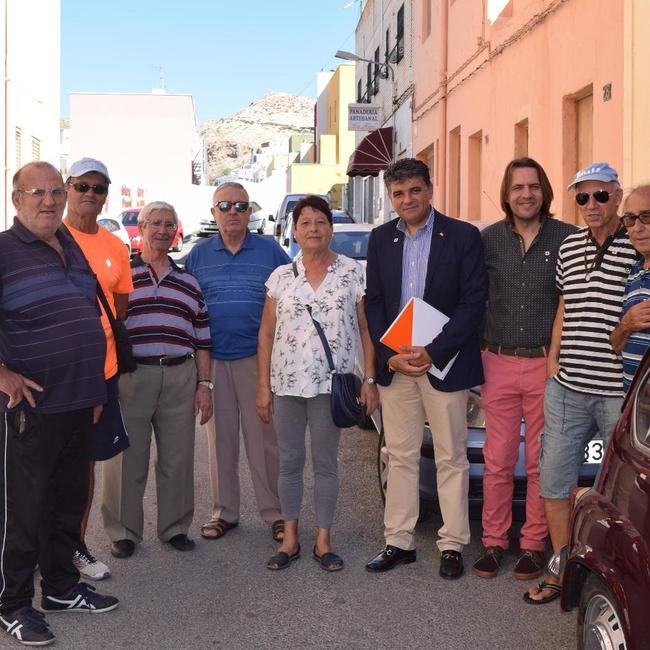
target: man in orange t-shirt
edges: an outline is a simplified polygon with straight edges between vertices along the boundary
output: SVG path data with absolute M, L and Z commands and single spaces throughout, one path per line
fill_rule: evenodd
M 83 158 L 71 165 L 66 185 L 68 192 L 67 213 L 63 222 L 83 252 L 96 276 L 114 316 L 123 320 L 126 313 L 128 295 L 133 289 L 130 268 L 128 249 L 120 239 L 96 223 L 106 201 L 110 180 L 105 164 L 90 158 Z M 118 397 L 118 371 L 115 341 L 109 319 L 102 308 L 101 320 L 106 338 L 106 356 L 104 369 L 107 386 L 108 399 L 98 423 L 93 426 L 90 459 L 91 464 L 87 506 L 80 533 L 80 544 L 72 562 L 85 577 L 98 580 L 108 577 L 110 571 L 104 563 L 96 560 L 85 544 L 85 534 L 94 491 L 94 462 L 111 458 L 125 449 L 129 444 L 121 413 Z

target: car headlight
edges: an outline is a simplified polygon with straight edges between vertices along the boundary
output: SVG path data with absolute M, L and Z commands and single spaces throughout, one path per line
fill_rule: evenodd
M 130 239 L 132 242 L 139 243 L 141 240 L 141 236 L 137 235 L 136 236 L 130 237 Z
M 467 423 L 468 427 L 481 428 L 485 428 L 485 417 L 482 405 L 482 399 L 479 393 L 470 390 L 467 406 Z

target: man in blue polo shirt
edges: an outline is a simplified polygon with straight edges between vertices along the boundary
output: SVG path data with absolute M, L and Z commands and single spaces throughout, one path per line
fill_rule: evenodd
M 33 575 L 37 562 L 41 568 L 42 612 L 78 611 L 97 613 L 117 608 L 117 598 L 97 594 L 92 587 L 79 582 L 79 573 L 72 562 L 85 507 L 88 483 L 90 427 L 98 420 L 106 395 L 103 369 L 106 347 L 96 296 L 96 280 L 82 252 L 69 233 L 60 228 L 67 193 L 60 173 L 49 163 L 35 161 L 21 168 L 13 178 L 12 202 L 18 214 L 11 229 L 0 234 L 0 449 L 0 629 L 24 645 L 47 645 L 55 640 L 43 615 L 32 607 L 34 588 Z
M 265 283 L 274 268 L 290 262 L 286 254 L 274 240 L 249 233 L 248 226 L 251 210 L 248 194 L 240 183 L 227 182 L 219 186 L 214 193 L 211 212 L 219 228 L 218 234 L 193 248 L 184 265 L 199 281 L 209 313 L 212 348 L 212 375 L 214 386 L 214 417 L 208 424 L 209 457 L 213 505 L 211 517 L 202 527 L 201 534 L 205 539 L 218 539 L 237 526 L 240 512 L 239 463 L 239 431 L 241 427 L 259 511 L 263 520 L 271 525 L 274 539 L 279 542 L 283 536 L 283 524 L 277 490 L 279 461 L 276 437 L 272 424 L 263 424 L 257 415 L 255 405 L 257 378 L 256 360 L 258 332 L 265 298 Z

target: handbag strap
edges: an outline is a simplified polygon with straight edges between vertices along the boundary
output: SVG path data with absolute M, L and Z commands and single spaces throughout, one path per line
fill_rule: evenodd
M 310 316 L 320 339 L 325 352 L 331 373 L 335 373 L 335 367 L 331 350 L 321 325 L 313 316 L 312 310 L 310 305 L 304 305 Z M 292 262 L 292 268 L 295 278 L 299 277 L 296 261 Z
M 96 293 L 99 300 L 106 314 L 110 324 L 114 337 L 117 337 L 117 325 L 116 320 L 106 298 L 104 293 L 98 280 L 96 280 Z

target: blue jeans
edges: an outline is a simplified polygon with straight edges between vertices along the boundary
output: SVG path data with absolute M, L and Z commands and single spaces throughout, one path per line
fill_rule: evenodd
M 568 499 L 573 489 L 577 486 L 580 467 L 584 460 L 584 447 L 598 432 L 603 439 L 605 448 L 620 415 L 623 397 L 614 397 L 576 392 L 566 388 L 554 379 L 546 381 L 544 400 L 544 409 L 545 423 L 541 441 L 540 472 L 540 492 L 542 497 L 550 499 Z

